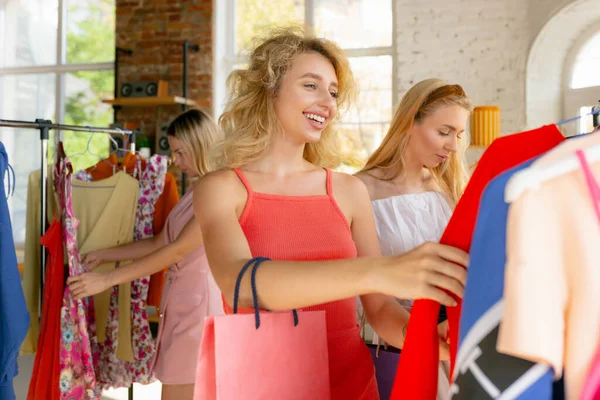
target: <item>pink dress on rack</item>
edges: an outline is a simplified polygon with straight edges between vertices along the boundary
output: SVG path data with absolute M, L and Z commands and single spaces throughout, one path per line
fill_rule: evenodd
M 586 378 L 584 386 L 581 395 L 580 400 L 600 400 L 600 337 L 598 340 L 599 346 L 595 357 L 590 366 L 589 372 Z M 585 157 L 585 153 L 580 150 L 576 153 L 587 180 L 586 181 L 590 192 L 590 196 L 594 206 L 599 223 L 600 223 L 600 186 L 595 178 L 593 173 Z
M 599 347 L 585 382 L 584 386 L 580 400 L 600 400 L 600 347 Z
M 195 374 L 205 317 L 211 315 L 223 315 L 223 310 L 220 291 L 210 271 L 204 248 L 200 246 L 181 261 L 169 268 L 160 306 L 160 320 L 157 339 L 157 348 L 153 365 L 153 373 L 164 384 L 194 384 Z M 187 223 L 194 218 L 193 207 L 193 191 L 189 190 L 171 212 L 166 222 L 165 228 L 167 244 L 174 242 Z
M 95 333 L 95 317 L 93 311 L 92 298 L 75 300 L 71 294 L 70 289 L 66 285 L 60 315 L 60 328 L 61 332 L 59 361 L 60 375 L 60 398 L 66 400 L 74 399 L 89 400 L 99 399 L 101 392 L 96 380 L 95 371 L 98 361 L 98 345 Z M 63 158 L 55 172 L 55 184 L 60 201 L 61 213 L 63 220 L 63 234 L 69 267 L 69 275 L 74 276 L 86 271 L 82 265 L 77 243 L 77 229 L 80 221 L 74 216 L 72 205 L 71 182 L 72 168 L 69 159 Z

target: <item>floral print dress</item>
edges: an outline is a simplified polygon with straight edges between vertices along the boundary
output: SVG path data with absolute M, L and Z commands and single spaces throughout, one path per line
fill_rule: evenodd
M 71 294 L 68 286 L 66 285 L 62 301 L 60 326 L 61 330 L 59 365 L 60 369 L 60 398 L 66 400 L 84 400 L 100 398 L 101 392 L 96 380 L 95 369 L 98 363 L 98 346 L 95 330 L 95 320 L 92 297 L 81 300 L 75 300 Z M 69 275 L 75 275 L 85 272 L 79 254 L 77 242 L 77 230 L 79 221 L 74 215 L 72 207 L 71 179 L 72 171 L 71 162 L 66 158 L 62 158 L 55 172 L 55 184 L 61 209 L 63 237 L 65 245 L 69 267 Z

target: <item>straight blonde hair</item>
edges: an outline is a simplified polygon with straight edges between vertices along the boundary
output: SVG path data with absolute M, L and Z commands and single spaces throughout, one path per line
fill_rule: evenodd
M 403 156 L 409 140 L 409 132 L 414 124 L 421 121 L 440 107 L 452 105 L 458 105 L 472 113 L 473 107 L 471 102 L 460 85 L 451 85 L 441 79 L 427 79 L 416 84 L 405 94 L 396 110 L 387 134 L 378 148 L 370 157 L 361 171 L 368 171 L 375 168 L 390 171 L 390 174 L 386 174 L 385 180 L 392 180 L 404 173 L 406 167 Z M 467 183 L 467 173 L 464 160 L 469 141 L 467 136 L 458 141 L 458 150 L 450 155 L 448 159 L 435 168 L 430 168 L 430 172 L 442 192 L 456 205 Z
M 220 138 L 219 130 L 213 119 L 207 112 L 196 109 L 192 109 L 182 113 L 171 122 L 167 130 L 167 135 L 175 138 L 183 142 L 189 151 L 192 158 L 196 174 L 200 177 L 215 169 L 215 164 L 211 156 L 213 148 Z
M 355 84 L 348 60 L 342 49 L 333 42 L 325 39 L 305 36 L 300 28 L 291 27 L 276 30 L 251 52 L 248 70 L 234 70 L 228 78 L 227 83 L 230 94 L 225 110 L 219 119 L 219 124 L 224 134 L 224 140 L 218 146 L 215 152 L 221 167 L 236 168 L 256 160 L 268 149 L 272 135 L 284 133 L 276 116 L 273 103 L 283 78 L 299 55 L 311 52 L 315 52 L 324 56 L 332 63 L 338 82 L 337 106 L 340 111 L 346 109 L 355 95 Z M 338 143 L 333 124 L 329 124 L 323 131 L 319 141 L 305 145 L 303 158 L 318 166 L 336 168 L 341 162 Z

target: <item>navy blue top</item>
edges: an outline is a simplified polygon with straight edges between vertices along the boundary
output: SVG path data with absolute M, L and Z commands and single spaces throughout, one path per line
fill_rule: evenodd
M 482 196 L 470 253 L 470 261 L 460 322 L 459 347 L 454 373 L 456 377 L 452 390 L 454 394 L 453 399 L 487 399 L 496 398 L 502 394 L 523 400 L 538 400 L 551 399 L 553 395 L 553 371 L 548 366 L 499 353 L 496 348 L 499 326 L 501 322 L 502 313 L 506 256 L 506 235 L 509 204 L 504 203 L 504 191 L 509 179 L 518 171 L 526 168 L 532 164 L 535 159 L 526 162 L 503 173 L 489 183 Z M 561 398 L 562 393 L 556 393 Z
M 11 179 L 14 187 L 14 172 L 8 163 L 8 156 L 4 146 L 0 141 L 0 175 L 2 184 L 0 184 L 0 400 L 11 400 L 15 398 L 12 382 L 17 373 L 17 358 L 20 347 L 26 335 L 29 324 L 29 317 L 21 284 L 14 244 L 5 188 L 4 180 L 8 177 L 8 189 L 11 190 Z

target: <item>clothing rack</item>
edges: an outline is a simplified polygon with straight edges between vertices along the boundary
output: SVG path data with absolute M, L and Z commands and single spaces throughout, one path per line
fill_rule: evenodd
M 6 120 L 0 119 L 0 127 L 21 128 L 39 130 L 40 134 L 41 148 L 41 182 L 40 187 L 41 197 L 41 206 L 40 234 L 44 234 L 46 225 L 47 201 L 47 184 L 46 186 L 48 156 L 47 152 L 48 148 L 49 133 L 51 129 L 58 131 L 71 131 L 110 134 L 118 134 L 130 136 L 129 144 L 131 153 L 135 153 L 135 142 L 136 134 L 141 133 L 137 130 L 132 130 L 116 128 L 111 128 L 57 124 L 53 124 L 51 120 L 37 119 L 33 122 L 13 120 Z M 40 244 L 40 292 L 38 312 L 38 317 L 41 318 L 42 305 L 46 263 L 46 258 L 45 249 Z M 129 387 L 128 394 L 129 400 L 133 400 L 133 385 Z
M 65 131 L 70 131 L 127 135 L 131 136 L 130 144 L 132 152 L 135 152 L 135 136 L 140 131 L 99 127 L 81 126 L 54 124 L 50 120 L 38 119 L 33 122 L 13 120 L 6 120 L 0 119 L 0 127 L 21 128 L 39 130 L 41 145 L 41 186 L 40 190 L 41 196 L 41 210 L 40 231 L 42 235 L 45 232 L 47 207 L 47 184 L 46 186 L 48 155 L 48 143 L 50 130 Z M 46 255 L 43 246 L 40 245 L 41 252 L 40 263 L 40 284 L 39 313 L 42 309 L 41 304 L 43 297 L 43 291 L 45 280 Z

